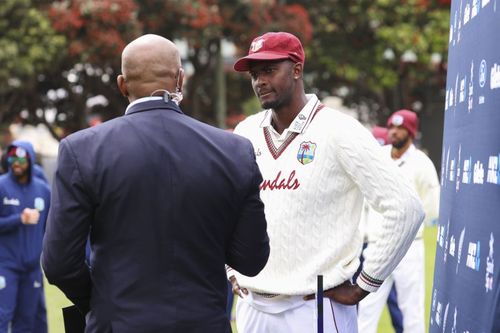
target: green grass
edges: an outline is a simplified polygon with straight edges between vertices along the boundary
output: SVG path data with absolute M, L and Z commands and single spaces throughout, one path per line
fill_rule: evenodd
M 426 332 L 428 332 L 430 310 L 432 289 L 433 281 L 436 246 L 437 229 L 436 225 L 431 227 L 426 227 L 424 230 L 425 256 L 425 273 L 426 279 L 425 284 L 426 288 L 425 303 L 425 308 Z M 394 333 L 390 319 L 389 313 L 386 306 L 379 323 L 378 333 Z
M 45 280 L 45 288 L 47 311 L 49 329 L 48 333 L 64 333 L 64 327 L 62 313 L 61 309 L 72 304 L 64 295 L 59 289 L 49 284 Z
M 47 306 L 49 327 L 49 333 L 64 333 L 64 328 L 61 309 L 71 304 L 57 288 L 46 283 L 45 285 L 46 289 Z M 424 238 L 426 253 L 426 262 L 425 266 L 426 272 L 426 297 L 425 302 L 426 310 L 426 331 L 428 331 L 430 307 L 432 288 L 434 269 L 434 260 L 436 249 L 436 245 L 437 227 L 434 226 L 425 228 L 424 234 Z M 385 308 L 380 321 L 378 331 L 380 333 L 393 333 L 394 331 L 391 325 L 389 316 L 387 311 Z M 232 322 L 233 331 L 236 332 L 235 326 Z

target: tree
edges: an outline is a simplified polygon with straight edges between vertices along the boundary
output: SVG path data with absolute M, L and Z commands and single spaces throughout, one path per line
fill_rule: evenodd
M 193 67 L 193 74 L 189 79 L 186 91 L 187 97 L 183 104 L 190 114 L 196 118 L 211 124 L 216 124 L 215 99 L 216 91 L 221 89 L 220 85 L 215 84 L 218 60 L 220 59 L 222 40 L 233 42 L 239 49 L 246 51 L 252 39 L 263 32 L 275 30 L 287 30 L 300 36 L 306 42 L 312 37 L 312 29 L 307 12 L 302 5 L 285 5 L 272 1 L 254 0 L 240 1 L 228 0 L 200 0 L 196 1 L 180 0 L 144 0 L 140 2 L 139 19 L 144 25 L 144 32 L 156 33 L 171 39 L 185 40 L 189 46 L 188 61 Z M 241 110 L 241 103 L 254 94 L 246 85 L 241 89 L 230 89 L 228 91 L 228 110 Z M 242 76 L 226 75 L 229 87 L 242 86 Z M 225 64 L 226 72 L 232 72 L 231 64 Z
M 362 0 L 356 1 L 324 0 L 312 0 L 307 2 L 314 29 L 314 37 L 306 52 L 309 58 L 306 62 L 307 84 L 315 89 L 319 95 L 335 95 L 343 98 L 346 105 L 358 110 L 360 120 L 377 124 L 384 124 L 389 114 L 397 109 L 406 108 L 419 112 L 422 123 L 422 146 L 428 149 L 435 164 L 439 166 L 443 119 L 442 114 L 446 76 L 446 64 L 448 41 L 450 1 L 412 0 L 405 1 L 387 0 Z
M 45 23 L 44 29 L 35 29 L 43 43 L 33 45 L 33 50 L 40 50 L 40 44 L 44 47 L 43 52 L 33 53 L 43 56 L 40 61 L 33 59 L 23 62 L 36 65 L 28 71 L 22 87 L 9 96 L 9 116 L 5 120 L 10 121 L 23 111 L 24 121 L 35 124 L 44 121 L 52 130 L 53 135 L 59 138 L 87 126 L 98 119 L 107 120 L 122 114 L 127 102 L 118 91 L 114 79 L 120 71 L 120 53 L 127 43 L 143 33 L 157 33 L 171 39 L 187 41 L 189 47 L 188 60 L 193 69 L 186 91 L 185 110 L 192 110 L 191 115 L 206 122 L 215 124 L 217 115 L 215 108 L 225 112 L 224 105 L 216 101 L 224 101 L 223 81 L 227 76 L 231 84 L 242 85 L 242 76 L 228 76 L 221 58 L 222 39 L 232 41 L 246 50 L 251 39 L 265 30 L 278 29 L 289 29 L 307 40 L 311 37 L 312 31 L 306 10 L 300 5 L 282 5 L 272 1 L 256 0 L 227 1 L 147 0 L 142 1 L 126 0 L 39 0 L 30 12 L 38 13 L 40 21 Z M 241 108 L 242 101 L 253 95 L 246 85 L 241 91 L 228 90 L 231 110 Z M 29 0 L 16 1 L 10 0 L 0 5 L 6 8 L 29 10 L 31 4 Z M 9 71 L 5 76 L 10 78 L 11 85 L 25 77 Z M 10 18 L 26 17 L 22 14 L 13 15 L 9 13 Z M 16 26 L 11 19 L 5 26 L 11 27 Z M 15 69 L 24 68 L 18 64 L 8 67 Z M 219 123 L 225 115 L 219 112 Z M 215 97 L 219 91 L 219 98 Z
M 309 49 L 311 55 L 315 60 L 312 65 L 312 76 L 310 81 L 322 91 L 343 97 L 347 103 L 358 108 L 363 106 L 370 111 L 372 120 L 383 120 L 392 109 L 405 107 L 413 109 L 415 102 L 422 103 L 424 108 L 429 101 L 423 92 L 430 85 L 438 88 L 443 86 L 445 75 L 444 66 L 446 62 L 449 13 L 449 1 L 437 1 L 411 0 L 402 2 L 393 0 L 364 0 L 353 2 L 312 0 L 309 7 L 314 27 L 313 42 Z
M 109 0 L 66 0 L 55 1 L 45 8 L 55 30 L 65 35 L 68 41 L 66 56 L 59 66 L 51 67 L 50 76 L 40 87 L 40 93 L 45 95 L 43 102 L 46 107 L 56 111 L 55 125 L 62 127 L 65 131 L 58 134 L 62 136 L 88 126 L 94 116 L 105 120 L 110 119 L 122 114 L 127 102 L 121 95 L 116 87 L 115 78 L 120 71 L 120 54 L 126 44 L 141 34 L 141 27 L 136 18 L 137 6 L 133 0 L 123 0 L 119 1 Z M 91 102 L 97 99 L 101 99 L 95 108 Z M 106 105 L 105 109 L 98 105 Z
M 29 112 L 31 121 L 45 121 L 49 112 L 55 119 L 53 124 L 70 132 L 86 127 L 93 114 L 98 114 L 104 121 L 121 114 L 127 102 L 118 92 L 114 80 L 119 71 L 120 52 L 126 43 L 143 33 L 156 33 L 173 40 L 182 40 L 188 43 L 187 62 L 192 69 L 185 92 L 186 97 L 182 107 L 193 116 L 208 123 L 216 124 L 216 108 L 223 109 L 216 96 L 221 94 L 223 81 L 227 79 L 227 108 L 230 115 L 241 113 L 242 107 L 255 105 L 247 101 L 253 97 L 248 79 L 232 71 L 232 63 L 221 62 L 222 41 L 233 42 L 239 55 L 246 53 L 251 40 L 256 36 L 268 31 L 284 30 L 298 35 L 306 48 L 306 84 L 320 95 L 340 95 L 348 105 L 360 109 L 373 121 L 383 122 L 388 112 L 396 108 L 422 105 L 421 110 L 428 110 L 432 100 L 440 99 L 439 90 L 444 85 L 449 11 L 449 1 L 413 0 L 402 2 L 391 0 L 362 0 L 354 2 L 334 0 L 287 1 L 259 0 L 135 0 L 38 0 L 38 12 L 46 13 L 58 35 L 49 26 L 36 29 L 29 33 L 45 32 L 36 38 L 44 42 L 36 44 L 29 38 L 26 43 L 44 47 L 42 52 L 28 53 L 41 56 L 39 60 L 23 62 L 36 66 L 22 75 L 11 72 L 4 77 L 10 78 L 9 94 L 15 90 L 16 99 L 2 91 L 3 105 L 12 105 L 9 109 L 13 115 L 26 108 Z M 31 9 L 29 0 L 7 0 L 0 5 L 1 13 L 7 13 L 6 8 L 18 8 Z M 10 21 L 2 24 L 10 29 L 30 15 L 8 14 Z M 11 86 L 26 76 L 22 89 Z M 91 105 L 99 97 L 106 107 Z M 0 58 L 13 46 L 0 48 Z M 20 70 L 25 65 L 9 65 L 10 70 Z M 13 42 L 22 37 L 9 37 Z M 217 75 L 223 70 L 226 75 Z M 14 21 L 10 17 L 21 17 Z
M 59 61 L 64 54 L 64 48 L 65 38 L 54 31 L 49 21 L 40 11 L 33 7 L 30 0 L 2 0 L 0 4 L 0 64 L 0 121 L 4 124 L 9 123 L 18 115 L 21 110 L 32 110 L 32 117 L 37 117 L 35 113 L 38 98 L 37 89 L 38 81 L 43 80 L 43 73 L 55 63 Z

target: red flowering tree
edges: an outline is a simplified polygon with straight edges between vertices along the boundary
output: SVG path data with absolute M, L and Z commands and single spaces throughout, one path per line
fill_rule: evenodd
M 221 60 L 221 40 L 227 40 L 236 44 L 240 52 L 245 52 L 252 38 L 266 30 L 287 30 L 300 36 L 307 43 L 312 35 L 312 27 L 306 10 L 301 5 L 282 5 L 272 1 L 256 0 L 227 1 L 204 0 L 193 1 L 181 0 L 61 0 L 42 2 L 55 30 L 67 37 L 67 55 L 62 65 L 53 69 L 48 80 L 43 82 L 43 90 L 56 98 L 46 98 L 46 105 L 54 107 L 60 115 L 55 122 L 69 132 L 88 126 L 90 122 L 95 120 L 96 112 L 105 120 L 121 114 L 127 102 L 119 93 L 114 82 L 119 69 L 120 53 L 127 42 L 144 33 L 156 33 L 173 40 L 187 41 L 189 51 L 186 60 L 193 67 L 185 90 L 184 109 L 194 117 L 213 124 L 221 124 L 224 119 L 218 119 L 216 109 L 223 110 L 224 88 L 223 79 L 227 78 L 232 86 L 241 86 L 241 88 L 227 91 L 228 109 L 238 113 L 241 108 L 241 102 L 253 94 L 246 79 L 240 75 L 221 75 L 225 67 L 229 73 L 231 64 L 223 64 Z M 105 107 L 88 105 L 97 96 L 104 96 Z
M 59 60 L 33 73 L 32 88 L 25 95 L 30 96 L 25 104 L 15 104 L 13 115 L 24 109 L 28 111 L 27 122 L 45 122 L 54 129 L 54 135 L 59 137 L 89 125 L 121 115 L 128 101 L 120 95 L 114 80 L 120 69 L 120 54 L 124 46 L 133 39 L 144 33 L 156 33 L 173 40 L 180 40 L 187 43 L 188 49 L 185 62 L 190 64 L 190 74 L 185 91 L 186 97 L 182 107 L 191 115 L 208 123 L 223 124 L 226 116 L 240 113 L 243 102 L 253 95 L 245 76 L 232 73 L 232 63 L 224 63 L 221 54 L 223 41 L 229 41 L 236 45 L 238 54 L 245 53 L 252 39 L 257 35 L 267 31 L 284 30 L 297 34 L 306 45 L 311 39 L 312 29 L 306 9 L 302 6 L 267 0 L 199 0 L 195 1 L 186 0 L 39 0 L 33 5 L 51 21 L 51 29 L 58 33 L 61 41 L 66 40 L 65 49 L 57 53 Z M 224 79 L 233 89 L 225 90 Z M 225 100 L 229 113 L 225 113 Z M 27 3 L 31 0 L 22 0 Z
M 58 113 L 54 123 L 65 129 L 61 135 L 88 126 L 98 118 L 105 120 L 122 114 L 127 101 L 121 97 L 115 83 L 115 77 L 120 71 L 120 54 L 126 44 L 141 33 L 141 26 L 136 18 L 137 4 L 132 0 L 95 0 L 91 1 L 83 0 L 52 1 L 45 9 L 54 29 L 67 38 L 67 55 L 60 67 L 53 69 L 50 79 L 44 86 L 44 90 L 49 92 L 46 104 L 52 105 Z
M 55 1 L 48 10 L 48 15 L 52 22 L 55 30 L 65 35 L 68 39 L 68 46 L 69 56 L 77 60 L 100 66 L 104 64 L 114 64 L 119 63 L 119 57 L 122 50 L 130 38 L 136 36 L 140 30 L 134 15 L 137 9 L 135 2 L 131 0 L 114 1 L 110 0 L 75 0 L 71 1 Z
M 278 3 L 274 1 L 254 0 L 239 1 L 229 0 L 200 0 L 196 1 L 176 0 L 142 0 L 139 9 L 139 20 L 143 23 L 145 32 L 157 33 L 171 39 L 177 39 L 186 41 L 189 47 L 187 59 L 193 67 L 193 73 L 188 82 L 186 92 L 187 96 L 183 105 L 185 110 L 195 117 L 209 123 L 220 124 L 217 120 L 217 103 L 222 97 L 217 98 L 216 95 L 225 89 L 221 86 L 220 80 L 216 80 L 223 67 L 229 87 L 236 88 L 227 90 L 228 112 L 232 114 L 241 112 L 241 102 L 253 95 L 247 79 L 239 75 L 232 74 L 232 63 L 222 64 L 220 59 L 222 40 L 226 40 L 235 44 L 240 54 L 246 52 L 252 39 L 263 32 L 278 30 L 284 30 L 297 34 L 306 43 L 312 38 L 312 28 L 307 11 L 302 5 L 289 5 Z

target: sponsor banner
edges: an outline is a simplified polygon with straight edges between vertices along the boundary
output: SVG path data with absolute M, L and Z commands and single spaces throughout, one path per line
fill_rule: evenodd
M 445 115 L 441 172 L 441 205 L 438 225 L 437 246 L 429 332 L 434 333 L 454 332 L 459 333 L 473 333 L 500 332 L 500 281 L 500 151 L 500 44 L 497 39 L 500 28 L 500 0 L 452 0 L 451 8 L 447 82 L 443 111 Z

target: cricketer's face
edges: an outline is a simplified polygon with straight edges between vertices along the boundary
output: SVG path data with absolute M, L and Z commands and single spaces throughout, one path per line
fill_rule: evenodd
M 407 129 L 401 126 L 391 126 L 388 131 L 388 134 L 389 140 L 392 144 L 392 146 L 398 149 L 404 147 L 411 138 L 411 137 Z
M 253 89 L 261 104 L 264 109 L 277 109 L 288 104 L 291 101 L 294 90 L 293 67 L 294 63 L 289 60 L 280 60 L 276 61 L 252 61 L 249 65 L 250 69 L 249 72 L 251 79 Z
M 28 157 L 22 157 L 12 156 L 8 158 L 8 161 L 13 175 L 18 178 L 24 177 L 28 174 L 29 166 L 29 162 L 27 158 Z

